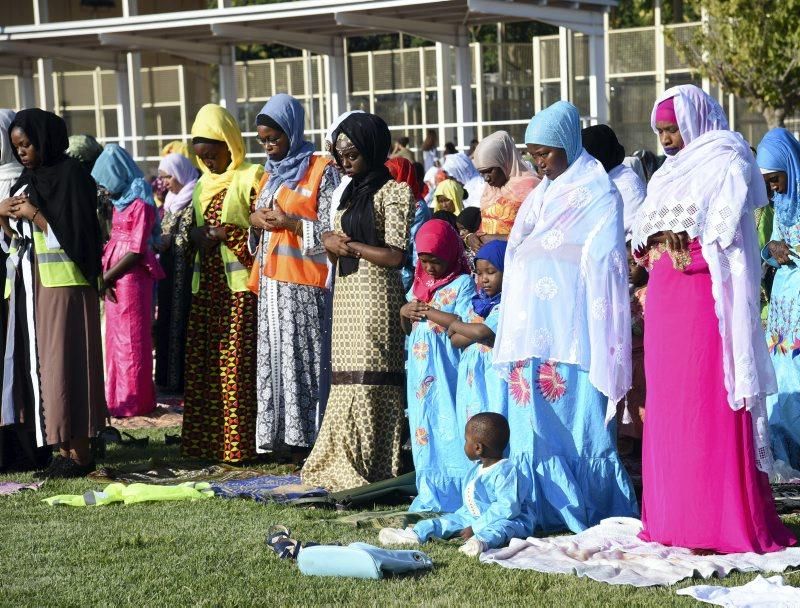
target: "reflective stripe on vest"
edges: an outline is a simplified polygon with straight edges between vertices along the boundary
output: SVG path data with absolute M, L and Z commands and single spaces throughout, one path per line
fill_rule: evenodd
M 223 262 L 228 288 L 233 292 L 241 292 L 248 291 L 247 285 L 247 281 L 249 277 L 249 269 L 241 263 L 232 251 L 225 244 L 220 244 L 220 251 Z M 195 257 L 193 270 L 192 283 L 192 293 L 198 293 L 200 287 L 201 265 L 199 251 Z
M 33 233 L 34 248 L 42 285 L 47 287 L 87 286 L 89 285 L 76 264 L 72 262 L 63 249 L 49 249 L 46 244 L 45 236 L 41 230 L 36 227 Z
M 328 271 L 326 254 L 308 255 L 303 252 L 303 236 L 288 230 L 280 230 L 271 233 L 263 274 L 277 281 L 321 287 L 325 287 Z M 295 219 L 313 221 L 317 221 L 318 196 L 325 170 L 329 163 L 328 159 L 320 156 L 313 156 L 306 174 L 293 191 L 285 187 L 280 187 L 275 197 L 278 206 L 290 217 Z
M 249 194 L 263 172 L 263 166 L 243 163 L 235 174 L 223 200 L 221 216 L 221 222 L 238 226 L 245 229 L 249 227 Z M 220 250 L 228 287 L 232 292 L 241 292 L 248 291 L 247 282 L 249 275 L 249 270 L 239 262 L 235 255 L 225 244 L 221 242 Z M 193 203 L 196 226 L 201 227 L 205 225 L 204 214 L 205 209 L 200 201 L 200 194 L 202 187 L 202 177 L 193 194 Z M 198 293 L 200 285 L 200 279 L 201 267 L 199 251 L 195 256 L 192 280 L 192 293 Z

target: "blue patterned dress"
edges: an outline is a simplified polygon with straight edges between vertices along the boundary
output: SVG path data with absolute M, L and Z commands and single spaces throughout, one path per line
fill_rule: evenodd
M 800 273 L 798 256 L 792 264 L 779 266 L 775 275 L 772 287 L 767 324 L 767 338 L 770 355 L 776 375 L 779 393 L 767 397 L 767 410 L 774 457 L 787 463 L 795 469 L 800 468 L 800 357 Z M 800 246 L 800 223 L 790 227 L 783 226 L 776 215 L 771 240 L 784 241 L 796 254 Z M 774 266 L 778 266 L 765 247 L 761 256 Z
M 474 415 L 483 412 L 496 412 L 508 418 L 508 387 L 506 381 L 492 366 L 492 347 L 477 342 L 463 349 L 459 365 L 457 396 L 457 422 L 463 441 L 466 423 Z M 496 333 L 500 315 L 500 305 L 495 305 L 485 320 L 476 314 L 471 306 L 463 320 L 468 323 L 483 323 L 492 331 Z
M 638 516 L 637 502 L 632 485 L 616 451 L 616 426 L 613 421 L 606 426 L 604 419 L 608 399 L 590 383 L 588 373 L 571 364 L 557 363 L 532 358 L 513 365 L 509 374 L 508 419 L 511 432 L 509 458 L 532 483 L 536 527 L 545 531 L 567 528 L 576 533 L 594 525 L 611 516 Z
M 408 342 L 407 377 L 407 399 L 413 458 L 415 466 L 418 495 L 412 504 L 410 511 L 455 512 L 462 504 L 462 482 L 472 465 L 464 454 L 463 429 L 459 428 L 456 407 L 456 392 L 460 351 L 452 346 L 444 328 L 430 321 L 414 323 Z M 429 304 L 436 309 L 463 318 L 469 310 L 475 290 L 472 276 L 464 274 L 437 290 Z M 413 299 L 413 293 L 409 291 L 408 300 Z

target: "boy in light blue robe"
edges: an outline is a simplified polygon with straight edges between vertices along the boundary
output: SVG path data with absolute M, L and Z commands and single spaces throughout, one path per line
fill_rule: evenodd
M 476 556 L 490 548 L 505 546 L 512 537 L 525 538 L 533 533 L 534 514 L 530 482 L 517 471 L 515 467 L 503 454 L 508 444 L 510 432 L 506 418 L 499 413 L 485 412 L 475 415 L 468 421 L 465 431 L 466 438 L 464 452 L 471 461 L 480 461 L 472 468 L 464 479 L 463 506 L 453 513 L 438 518 L 420 521 L 412 528 L 401 529 L 385 528 L 380 531 L 379 540 L 383 545 L 419 545 L 432 538 L 448 539 L 457 535 L 467 542 L 459 550 L 469 556 Z

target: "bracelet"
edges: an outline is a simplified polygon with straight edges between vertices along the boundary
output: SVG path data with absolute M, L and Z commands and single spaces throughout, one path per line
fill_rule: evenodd
M 40 209 L 38 208 L 36 208 L 36 210 L 31 218 L 30 222 L 34 222 L 34 221 L 36 217 L 39 213 Z

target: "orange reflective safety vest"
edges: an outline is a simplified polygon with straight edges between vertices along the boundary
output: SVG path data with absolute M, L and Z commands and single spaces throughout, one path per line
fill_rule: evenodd
M 303 236 L 286 229 L 272 232 L 269 242 L 263 275 L 279 281 L 321 287 L 325 287 L 328 270 L 325 252 L 313 255 L 304 255 Z M 308 170 L 294 190 L 280 186 L 274 200 L 283 212 L 292 219 L 318 221 L 318 196 L 324 172 L 330 161 L 323 156 L 312 156 Z M 262 188 L 268 178 L 266 172 L 262 179 Z

